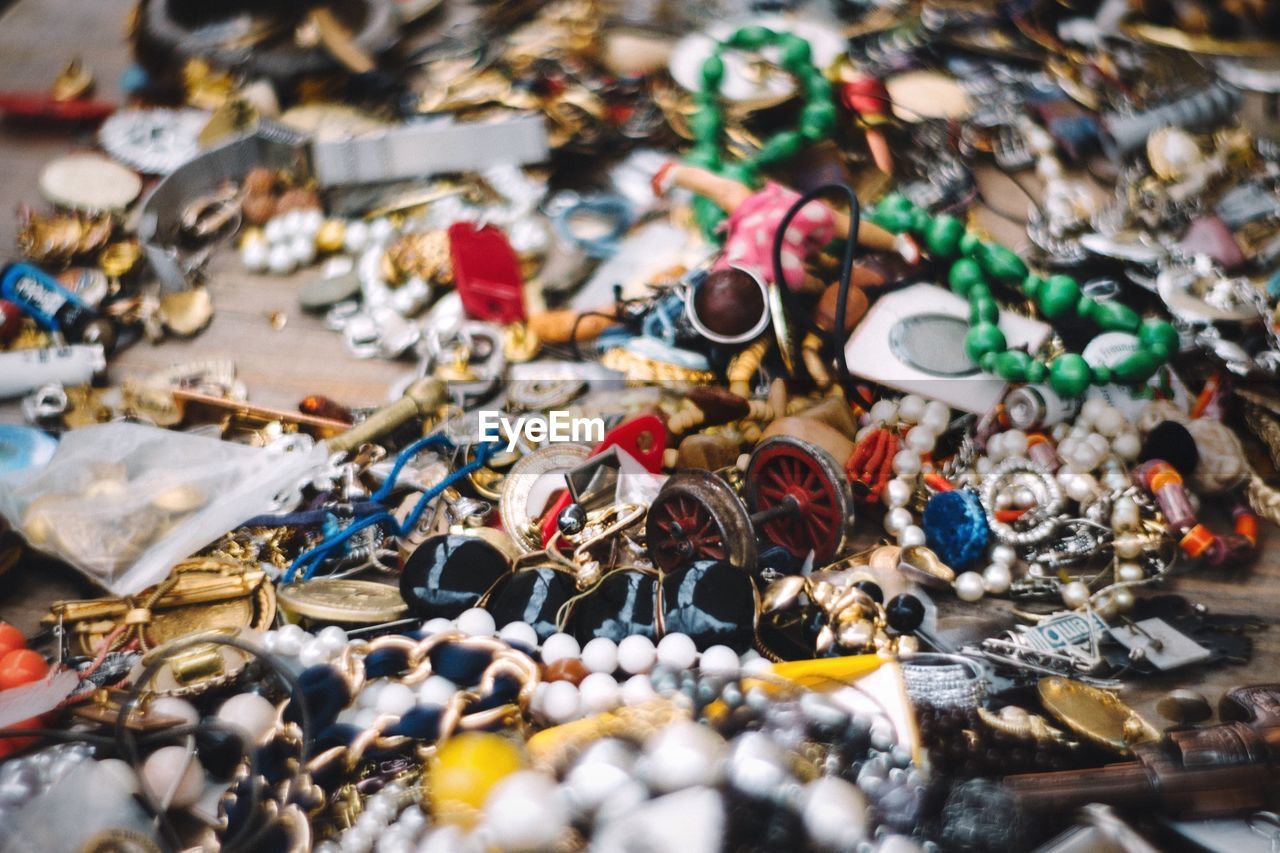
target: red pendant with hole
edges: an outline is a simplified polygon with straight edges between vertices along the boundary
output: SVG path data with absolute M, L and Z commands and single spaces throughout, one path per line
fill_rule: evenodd
M 466 314 L 475 319 L 506 324 L 524 320 L 526 316 L 523 295 L 523 278 L 517 256 L 502 231 L 491 224 L 478 229 L 473 223 L 461 222 L 448 227 L 454 280 Z

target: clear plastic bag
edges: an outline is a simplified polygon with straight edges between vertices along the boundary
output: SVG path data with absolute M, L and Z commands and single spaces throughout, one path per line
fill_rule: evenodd
M 116 595 L 130 595 L 165 579 L 173 566 L 250 517 L 279 509 L 278 494 L 288 491 L 325 463 L 324 445 L 258 448 L 138 424 L 110 423 L 67 432 L 49 464 L 0 476 L 0 511 L 32 547 L 63 559 Z

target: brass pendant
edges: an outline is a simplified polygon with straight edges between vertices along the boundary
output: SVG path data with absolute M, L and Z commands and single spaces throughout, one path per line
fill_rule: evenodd
M 1131 746 L 1160 739 L 1160 732 L 1150 723 L 1111 692 L 1057 676 L 1041 679 L 1038 684 L 1038 693 L 1042 704 L 1057 720 L 1082 739 L 1122 755 L 1129 754 Z

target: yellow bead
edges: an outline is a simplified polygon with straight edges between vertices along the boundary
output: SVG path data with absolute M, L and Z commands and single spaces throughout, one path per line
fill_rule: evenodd
M 503 779 L 524 767 L 523 755 L 519 747 L 508 738 L 496 734 L 473 732 L 457 735 L 440 746 L 430 761 L 427 770 L 426 788 L 431 811 L 436 820 L 470 827 L 476 823 L 489 792 Z
M 316 246 L 318 251 L 322 253 L 335 253 L 343 248 L 345 236 L 345 222 L 339 219 L 329 219 L 322 224 L 316 235 Z

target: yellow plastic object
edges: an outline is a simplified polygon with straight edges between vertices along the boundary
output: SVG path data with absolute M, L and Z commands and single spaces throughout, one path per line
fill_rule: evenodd
M 431 812 L 436 820 L 461 825 L 469 828 L 475 824 L 488 794 L 502 779 L 524 767 L 523 753 L 512 740 L 497 734 L 471 732 L 460 734 L 442 744 L 428 763 L 426 793 Z

